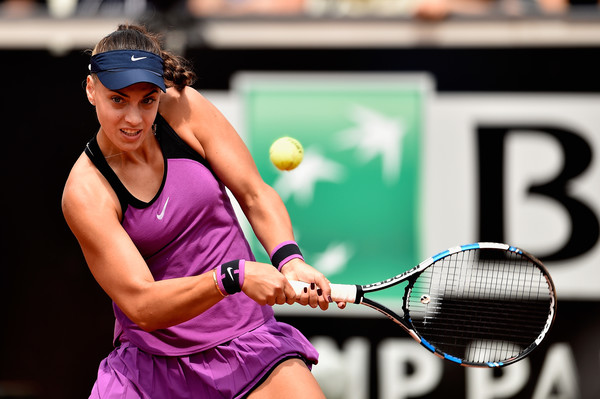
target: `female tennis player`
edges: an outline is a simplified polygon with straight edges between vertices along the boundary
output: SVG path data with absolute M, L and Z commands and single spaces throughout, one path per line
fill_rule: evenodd
M 73 167 L 65 186 L 62 205 L 65 218 L 78 241 L 93 276 L 113 301 L 115 322 L 114 350 L 101 363 L 90 398 L 324 398 L 310 370 L 319 355 L 305 337 L 293 327 L 275 320 L 271 305 L 298 303 L 327 310 L 330 300 L 329 280 L 305 262 L 294 239 L 288 213 L 276 192 L 262 180 L 246 146 L 222 114 L 191 86 L 195 77 L 186 60 L 162 50 L 158 37 L 139 25 L 123 25 L 98 43 L 92 53 L 86 91 L 88 100 L 95 107 L 100 127 Z M 265 250 L 270 254 L 273 265 L 256 262 L 234 213 L 225 188 L 234 194 Z M 298 297 L 287 279 L 308 282 L 310 286 Z

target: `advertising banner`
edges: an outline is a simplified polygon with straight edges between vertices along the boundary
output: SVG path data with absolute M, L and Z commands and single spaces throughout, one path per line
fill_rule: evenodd
M 245 134 L 258 167 L 265 181 L 273 186 L 283 199 L 291 215 L 295 234 L 306 258 L 333 281 L 344 283 L 368 283 L 385 279 L 402 272 L 418 263 L 421 252 L 421 211 L 420 185 L 422 173 L 422 147 L 431 83 L 426 75 L 402 76 L 372 75 L 355 79 L 351 75 L 243 75 L 234 82 L 243 99 L 243 114 Z M 281 136 L 292 136 L 304 145 L 304 159 L 299 167 L 292 171 L 280 172 L 269 161 L 269 146 Z
M 600 396 L 600 382 L 594 377 L 600 370 L 600 307 L 599 221 L 600 217 L 600 165 L 597 159 L 600 148 L 600 96 L 559 94 L 436 94 L 434 81 L 426 74 L 269 73 L 242 73 L 233 80 L 233 92 L 221 98 L 221 103 L 248 144 L 263 178 L 278 191 L 291 215 L 295 234 L 308 262 L 323 271 L 332 282 L 366 284 L 397 275 L 447 247 L 479 241 L 505 242 L 526 249 L 542 259 L 553 277 L 560 299 L 555 324 L 543 344 L 527 359 L 500 370 L 466 369 L 435 358 L 386 318 L 364 306 L 349 305 L 343 312 L 332 308 L 325 312 L 301 306 L 276 307 L 278 317 L 302 329 L 321 353 L 321 361 L 313 370 L 329 399 L 450 397 L 475 399 L 498 398 L 594 398 Z M 282 136 L 292 136 L 304 144 L 304 160 L 294 171 L 279 171 L 269 162 L 270 143 Z M 255 253 L 265 262 L 268 257 L 250 233 Z M 392 302 L 396 299 L 383 295 L 375 299 Z M 402 312 L 396 302 L 393 309 Z

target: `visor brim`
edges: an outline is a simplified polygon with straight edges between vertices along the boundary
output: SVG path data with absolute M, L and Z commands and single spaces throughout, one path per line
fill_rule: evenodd
M 123 70 L 101 71 L 96 73 L 102 84 L 107 88 L 111 90 L 119 90 L 137 83 L 150 83 L 155 85 L 160 88 L 164 92 L 166 92 L 166 88 L 163 77 L 151 71 L 144 69 L 121 69 Z

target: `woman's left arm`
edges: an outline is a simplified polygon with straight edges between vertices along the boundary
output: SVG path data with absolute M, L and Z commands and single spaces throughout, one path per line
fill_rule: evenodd
M 182 121 L 179 126 L 172 126 L 190 144 L 205 157 L 218 177 L 228 188 L 236 198 L 261 244 L 269 254 L 282 242 L 294 240 L 291 221 L 285 205 L 275 190 L 264 182 L 249 151 L 241 138 L 232 126 L 216 107 L 194 89 L 188 88 L 176 95 L 180 96 L 177 100 L 178 106 L 161 106 L 161 112 L 168 121 Z M 296 280 L 313 283 L 315 288 L 301 295 L 298 300 L 301 304 L 328 309 L 330 290 L 329 282 L 324 275 L 297 257 L 285 264 L 281 270 L 287 280 Z M 189 113 L 184 117 L 174 117 L 174 113 Z

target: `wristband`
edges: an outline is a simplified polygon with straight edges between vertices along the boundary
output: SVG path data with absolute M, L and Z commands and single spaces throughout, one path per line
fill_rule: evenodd
M 245 274 L 245 260 L 234 260 L 221 265 L 216 268 L 217 286 L 222 293 L 224 292 L 229 295 L 237 293 L 241 291 L 243 285 Z
M 301 252 L 299 247 L 295 241 L 284 241 L 276 247 L 270 255 L 271 263 L 280 271 L 285 264 L 291 260 L 297 258 L 304 260 Z

